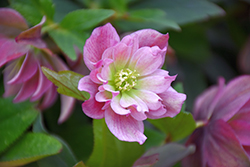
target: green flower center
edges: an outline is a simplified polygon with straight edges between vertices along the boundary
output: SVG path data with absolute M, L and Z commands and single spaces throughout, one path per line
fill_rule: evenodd
M 126 68 L 127 69 L 122 69 L 118 71 L 115 75 L 115 86 L 117 90 L 122 91 L 122 92 L 131 90 L 137 83 L 137 77 L 140 75 L 135 71 L 137 70 L 131 71 L 130 69 Z

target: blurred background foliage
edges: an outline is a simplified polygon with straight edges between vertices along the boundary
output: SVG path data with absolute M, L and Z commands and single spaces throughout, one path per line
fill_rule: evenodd
M 81 52 L 86 39 L 89 37 L 92 31 L 96 26 L 111 22 L 116 28 L 120 35 L 144 28 L 152 28 L 164 33 L 169 33 L 170 35 L 168 52 L 164 68 L 170 71 L 171 75 L 178 74 L 177 81 L 183 83 L 184 91 L 187 95 L 186 107 L 183 111 L 192 111 L 192 106 L 195 99 L 204 89 L 213 84 L 216 84 L 219 76 L 224 77 L 227 81 L 236 76 L 250 73 L 250 0 L 242 0 L 170 0 L 8 0 L 0 0 L 0 7 L 10 7 L 15 9 L 21 13 L 32 27 L 39 22 L 44 14 L 47 20 L 42 30 L 46 41 L 52 50 L 66 59 L 77 60 L 77 54 L 74 49 L 76 45 Z M 63 143 L 64 151 L 59 154 L 45 158 L 26 166 L 69 166 L 80 161 L 86 162 L 89 158 L 88 165 L 94 166 L 93 157 L 98 153 L 94 152 L 91 156 L 95 139 L 97 136 L 93 133 L 100 134 L 96 131 L 98 126 L 102 126 L 102 122 L 95 122 L 96 127 L 93 132 L 92 120 L 83 114 L 81 107 L 81 102 L 77 102 L 73 114 L 65 123 L 58 125 L 57 120 L 59 116 L 59 103 L 57 103 L 51 108 L 42 112 L 33 124 L 33 131 L 42 132 L 53 134 Z M 137 158 L 146 150 L 153 146 L 157 146 L 165 142 L 174 141 L 178 141 L 186 136 L 175 136 L 175 140 L 169 138 L 170 132 L 165 130 L 170 126 L 164 124 L 165 128 L 160 122 L 149 121 L 144 123 L 146 127 L 145 132 L 148 138 L 143 149 L 136 144 L 134 148 L 138 147 L 136 154 Z M 110 147 L 109 144 L 102 143 L 100 152 Z M 117 144 L 115 145 L 125 149 L 127 146 L 116 141 L 111 140 Z M 192 120 L 186 112 L 187 118 L 184 113 L 178 119 L 188 119 Z M 113 165 L 108 162 L 98 162 L 104 166 L 107 165 Z M 191 132 L 194 128 L 194 123 L 190 123 Z M 103 136 L 111 139 L 109 135 L 105 135 L 103 131 Z M 130 150 L 124 150 L 124 154 L 128 154 Z M 133 159 L 126 164 L 132 165 Z M 118 163 L 124 163 L 118 157 Z M 154 128 L 152 124 L 159 128 L 159 131 Z M 185 122 L 179 125 L 184 125 Z

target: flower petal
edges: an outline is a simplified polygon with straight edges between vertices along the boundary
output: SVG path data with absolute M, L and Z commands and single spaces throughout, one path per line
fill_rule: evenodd
M 102 108 L 104 105 L 104 103 L 97 102 L 95 99 L 95 94 L 97 93 L 98 89 L 98 85 L 93 82 L 90 78 L 90 76 L 86 76 L 81 79 L 80 80 L 78 84 L 78 89 L 81 91 L 85 91 L 89 93 L 90 93 L 90 98 L 82 103 L 82 109 L 85 114 L 90 117 L 94 119 L 100 119 L 104 117 L 104 110 L 102 110 Z
M 53 105 L 55 101 L 56 101 L 58 93 L 57 94 L 56 86 L 51 86 L 44 95 L 42 102 L 40 103 L 38 107 L 39 107 L 39 109 L 43 110 L 52 106 L 52 103 Z
M 175 80 L 176 76 L 170 76 L 168 75 L 168 71 L 163 70 L 159 69 L 156 70 L 156 71 L 151 74 L 140 79 L 139 78 L 135 87 L 136 89 L 140 89 L 147 90 L 151 91 L 155 93 L 162 93 L 167 90 L 170 86 L 171 82 Z
M 250 76 L 246 76 L 241 76 L 229 82 L 227 86 L 225 88 L 222 95 L 221 95 L 220 99 L 214 109 L 214 111 L 211 117 L 211 120 L 222 119 L 226 121 L 230 119 L 233 115 L 237 113 L 242 106 L 249 100 L 250 96 Z
M 134 90 L 134 89 L 130 91 L 130 95 L 133 94 L 140 98 L 148 107 L 150 110 L 154 110 L 159 109 L 162 105 L 161 101 L 162 99 L 156 94 L 150 91 L 146 90 Z
M 46 47 L 46 43 L 42 41 L 41 36 L 41 30 L 42 26 L 45 22 L 46 21 L 46 17 L 44 16 L 41 21 L 40 23 L 33 27 L 29 29 L 24 31 L 18 35 L 15 39 L 17 43 L 27 44 L 32 45 L 39 48 L 44 48 Z
M 38 66 L 39 76 L 37 89 L 36 90 L 30 99 L 30 101 L 35 101 L 42 97 L 47 90 L 53 85 L 52 82 L 47 79 L 44 75 L 42 71 L 40 66 Z
M 161 66 L 161 65 L 164 61 L 162 59 L 163 56 L 165 56 L 161 50 L 156 46 L 155 46 L 151 48 L 149 47 L 144 47 L 137 50 L 132 57 L 129 64 L 129 68 L 133 70 L 134 69 L 142 76 L 151 74 L 152 73 Z
M 138 121 L 142 121 L 147 119 L 147 115 L 143 112 L 139 112 L 133 107 L 130 108 L 131 114 L 130 115 L 135 119 Z
M 146 46 L 152 47 L 153 46 L 157 46 L 161 49 L 162 49 L 168 46 L 168 44 L 169 34 L 162 34 L 155 30 L 149 29 L 143 29 L 145 30 L 140 30 L 135 32 L 129 35 L 133 38 L 133 37 L 137 37 L 139 40 L 139 46 L 140 48 Z
M 112 98 L 110 105 L 113 111 L 117 114 L 121 115 L 125 115 L 130 114 L 130 110 L 128 109 L 126 109 L 120 105 L 121 94 L 120 96 L 120 94 Z
M 131 117 L 132 116 L 120 115 L 116 114 L 111 108 L 109 108 L 105 110 L 105 120 L 107 125 L 109 129 L 119 140 L 131 142 L 139 142 L 137 143 L 142 144 L 145 142 L 146 138 L 147 137 L 143 134 L 144 128 L 144 126 L 142 121 L 138 121 Z
M 24 31 L 22 30 L 28 29 L 28 26 L 25 20 L 21 14 L 20 14 L 16 11 L 12 9 L 8 8 L 1 8 L 0 11 L 0 27 L 1 33 L 6 33 L 6 29 L 8 32 L 10 28 L 12 33 L 16 31 L 20 33 L 20 31 Z M 17 31 L 18 29 L 19 31 Z
M 34 76 L 37 71 L 38 67 L 38 64 L 34 58 L 34 55 L 31 55 L 31 52 L 28 52 L 26 55 L 26 56 L 19 71 L 18 72 L 9 82 L 8 80 L 8 84 L 11 84 L 22 83 L 28 80 L 32 77 Z
M 203 153 L 201 149 L 202 149 L 203 142 L 204 136 L 204 127 L 202 127 L 197 129 L 192 133 L 192 134 L 190 138 L 188 140 L 185 145 L 188 146 L 194 144 L 196 148 L 195 153 L 189 155 L 182 160 L 182 166 L 185 167 L 207 167 L 202 165 L 203 164 L 201 163 L 206 161 L 206 159 L 204 159 Z
M 164 115 L 165 115 L 167 111 L 165 106 L 163 104 L 159 109 L 155 110 L 150 110 L 150 111 L 146 113 L 147 117 L 151 119 L 158 119 L 164 117 Z M 169 115 L 168 113 L 167 117 Z
M 17 95 L 14 99 L 13 102 L 15 102 L 15 103 L 23 101 L 29 98 L 36 90 L 38 86 L 38 76 L 36 75 L 34 76 L 29 80 L 24 83 L 23 84 L 20 90 Z
M 179 93 L 176 91 L 171 87 L 169 87 L 169 89 L 163 93 L 159 94 L 159 97 L 162 98 L 163 101 L 162 102 L 165 107 L 167 111 L 167 112 L 163 115 L 158 118 L 169 117 L 173 117 L 177 115 L 180 111 L 184 102 L 186 99 L 186 95 L 181 93 Z
M 219 86 L 213 86 L 209 88 L 196 98 L 195 103 L 193 104 L 195 104 L 193 113 L 195 120 L 202 120 L 206 121 L 209 119 L 213 112 L 214 108 L 221 96 L 224 89 L 225 81 L 223 78 L 219 78 L 218 85 Z
M 215 120 L 217 121 L 210 122 L 210 124 L 206 128 L 203 145 L 204 157 L 207 161 L 207 166 L 218 166 L 222 167 L 237 166 L 250 166 L 250 161 L 248 156 L 239 142 L 237 136 L 236 138 L 235 134 L 228 124 L 222 120 Z
M 1 55 L 0 58 L 0 67 L 4 65 L 6 63 L 21 56 L 22 56 L 27 53 L 30 47 L 26 45 L 22 44 L 19 44 L 15 42 L 16 41 L 11 39 L 5 42 L 5 43 L 1 45 L 0 50 Z
M 92 33 L 89 39 L 87 39 L 84 48 L 84 60 L 87 67 L 91 70 L 95 69 L 95 67 L 94 65 L 100 60 L 101 60 L 103 52 L 108 48 L 112 46 L 113 46 L 120 41 L 120 39 L 114 27 L 109 23 L 107 23 L 107 24 L 101 27 L 95 28 Z
M 71 97 L 64 95 L 61 94 L 60 97 L 61 95 L 61 109 L 60 116 L 58 120 L 59 125 L 60 124 L 64 122 L 64 121 L 68 119 L 72 112 L 74 107 L 74 104 L 76 100 L 72 97 Z

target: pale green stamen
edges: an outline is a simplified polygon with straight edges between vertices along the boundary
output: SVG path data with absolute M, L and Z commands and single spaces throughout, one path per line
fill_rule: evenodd
M 115 86 L 117 90 L 118 88 L 118 90 L 123 92 L 124 91 L 128 91 L 132 89 L 137 83 L 137 77 L 140 75 L 135 71 L 137 70 L 131 71 L 130 69 L 126 68 L 127 69 L 122 69 L 115 74 Z

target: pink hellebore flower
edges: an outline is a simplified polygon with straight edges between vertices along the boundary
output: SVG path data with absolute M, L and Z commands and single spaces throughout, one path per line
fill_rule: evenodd
M 224 83 L 224 79 L 220 78 L 219 81 L 219 85 L 211 87 L 198 97 L 195 102 L 194 111 L 193 115 L 197 122 L 202 126 L 195 130 L 187 142 L 186 145 L 192 144 L 196 144 L 196 152 L 183 160 L 183 166 L 186 167 L 249 167 L 250 165 L 250 123 L 250 76 L 241 76 L 232 80 L 225 87 Z
M 50 50 L 46 48 L 46 44 L 41 40 L 41 28 L 45 21 L 45 16 L 39 24 L 29 29 L 25 20 L 19 13 L 12 9 L 4 8 L 0 8 L 0 67 L 6 64 L 4 71 L 4 84 L 5 90 L 4 97 L 15 96 L 14 102 L 20 102 L 29 99 L 32 101 L 38 101 L 38 108 L 43 109 L 50 107 L 55 101 L 57 96 L 56 87 L 42 74 L 41 65 L 56 71 L 67 70 L 67 66 L 57 56 L 52 54 Z M 73 107 L 74 102 L 73 98 L 61 95 L 62 102 L 61 107 L 61 114 L 58 122 L 61 123 L 68 117 Z
M 106 123 L 111 132 L 120 140 L 133 142 L 136 141 L 143 145 L 147 137 L 143 134 L 144 130 L 143 120 L 149 118 L 153 119 L 165 117 L 173 117 L 178 114 L 185 99 L 186 95 L 177 92 L 170 86 L 171 82 L 175 80 L 176 76 L 169 76 L 168 72 L 160 69 L 164 62 L 168 41 L 168 34 L 164 35 L 154 30 L 148 29 L 138 31 L 124 37 L 121 41 L 116 31 L 113 26 L 109 23 L 94 30 L 84 46 L 84 60 L 86 65 L 90 71 L 90 75 L 83 77 L 79 82 L 78 89 L 82 91 L 86 91 L 90 93 L 90 99 L 86 101 L 82 104 L 82 108 L 85 114 L 92 118 L 97 119 L 105 118 Z

